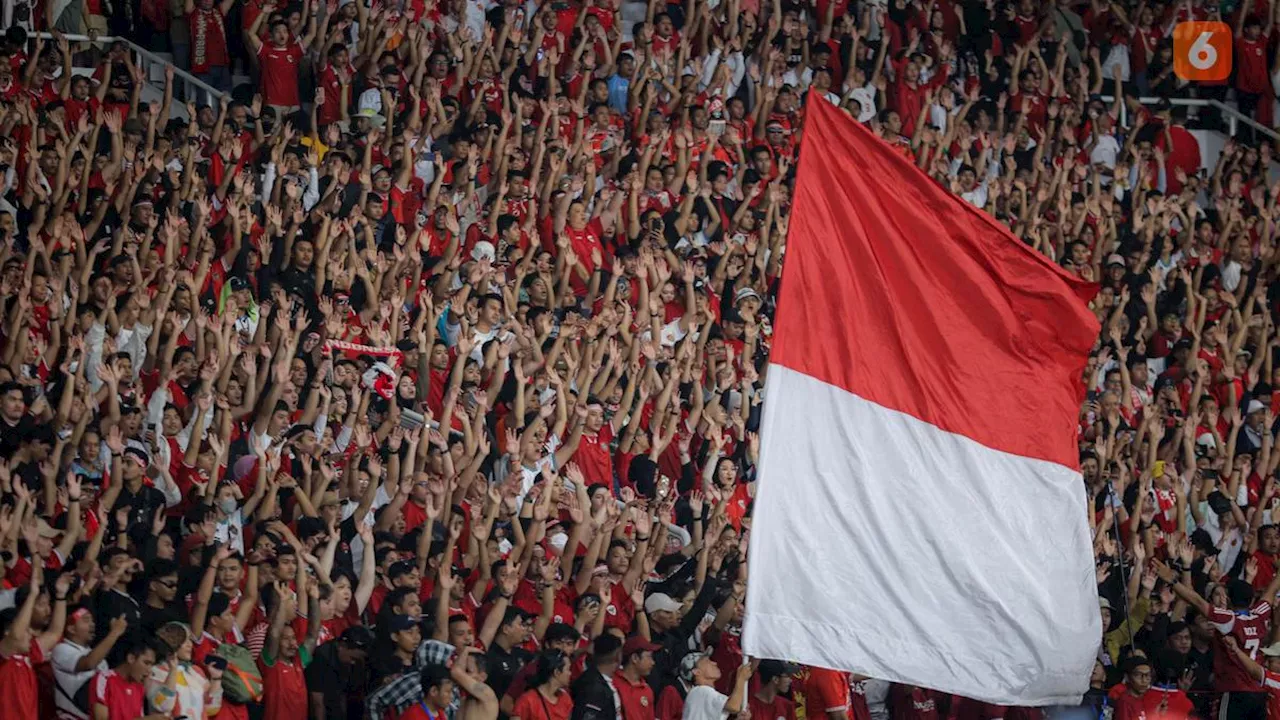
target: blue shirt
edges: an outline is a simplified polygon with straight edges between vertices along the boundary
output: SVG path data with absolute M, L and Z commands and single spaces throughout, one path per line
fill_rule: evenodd
M 614 73 L 607 81 L 608 93 L 608 105 L 619 113 L 626 113 L 628 109 L 628 99 L 630 80 Z

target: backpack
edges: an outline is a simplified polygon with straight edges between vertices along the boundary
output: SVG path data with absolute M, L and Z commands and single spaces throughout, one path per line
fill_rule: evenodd
M 234 703 L 245 704 L 260 702 L 263 696 L 263 681 L 261 673 L 250 651 L 242 645 L 223 644 L 214 653 L 227 661 L 227 667 L 222 678 L 223 696 Z

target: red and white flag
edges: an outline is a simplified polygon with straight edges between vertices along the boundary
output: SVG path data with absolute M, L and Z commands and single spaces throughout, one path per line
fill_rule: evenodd
M 940 187 L 901 155 L 829 103 L 809 101 L 764 405 L 758 494 L 753 521 L 744 651 L 752 656 L 786 659 L 949 692 L 993 703 L 1024 706 L 1078 702 L 1087 687 L 1101 632 L 1085 492 L 1078 464 L 1076 431 L 1085 361 L 1100 327 L 1085 305 L 1097 288 L 1066 273 L 987 216 Z

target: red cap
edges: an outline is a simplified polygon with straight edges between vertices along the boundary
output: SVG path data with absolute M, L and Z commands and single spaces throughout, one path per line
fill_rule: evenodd
M 661 645 L 647 641 L 641 636 L 636 635 L 627 639 L 624 645 L 622 654 L 624 659 L 636 653 L 646 651 L 653 652 L 661 649 Z

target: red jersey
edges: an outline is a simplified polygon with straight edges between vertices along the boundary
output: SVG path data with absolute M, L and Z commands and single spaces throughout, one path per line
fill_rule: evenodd
M 336 68 L 331 65 L 327 65 L 320 71 L 319 84 L 325 91 L 325 102 L 318 110 L 320 124 L 325 125 L 337 122 L 343 119 L 341 111 L 341 93 L 343 92 Z M 350 78 L 356 76 L 356 69 L 349 64 L 344 70 Z M 349 84 L 346 89 L 347 100 L 350 105 L 352 98 L 352 91 Z
M 1259 649 L 1268 636 L 1272 608 L 1268 602 L 1262 601 L 1246 612 L 1234 613 L 1228 610 L 1213 608 L 1208 618 L 1220 635 L 1233 635 L 1239 648 L 1252 659 L 1257 659 Z M 1234 655 L 1221 641 L 1214 642 L 1214 674 L 1217 690 L 1221 692 L 1256 692 L 1259 688 L 1256 679 L 1242 666 L 1237 662 Z
M 309 711 L 308 702 L 308 692 L 303 668 L 309 663 L 310 658 L 305 648 L 299 647 L 297 654 L 290 663 L 280 659 L 268 663 L 266 656 L 259 658 L 258 663 L 263 679 L 263 703 L 264 709 L 263 720 L 295 720 L 306 717 Z
M 637 683 L 632 684 L 620 670 L 615 672 L 612 681 L 620 703 L 620 717 L 624 720 L 655 720 L 655 703 L 653 690 L 643 678 Z
M 45 660 L 37 643 L 33 642 L 28 653 L 15 654 L 0 660 L 0 706 L 13 713 L 13 717 L 30 718 L 37 717 L 39 712 L 39 692 L 35 665 Z
M 292 38 L 285 47 L 278 47 L 272 42 L 262 43 L 257 54 L 260 70 L 263 103 L 272 106 L 295 107 L 300 105 L 298 75 L 299 64 L 304 54 L 299 42 Z
M 1261 37 L 1256 40 L 1250 40 L 1242 35 L 1236 38 L 1235 50 L 1236 82 L 1235 86 L 1238 91 L 1257 94 L 1266 93 L 1270 87 L 1266 55 L 1267 38 Z
M 573 458 L 582 471 L 588 486 L 604 485 L 612 487 L 613 464 L 609 449 L 614 437 L 612 426 L 607 421 L 595 435 L 584 433 Z
M 1280 718 L 1280 674 L 1274 673 L 1270 671 L 1265 671 L 1263 682 L 1263 687 L 1267 694 L 1267 718 Z
M 911 685 L 893 684 L 890 689 L 889 702 L 893 720 L 938 720 L 937 694 L 935 691 Z
M 1113 720 L 1153 720 L 1157 718 L 1172 720 L 1188 717 L 1194 710 L 1192 703 L 1181 690 L 1152 687 L 1141 696 L 1135 696 L 1127 690 L 1117 697 Z
M 827 712 L 835 712 L 848 711 L 850 707 L 850 679 L 848 673 L 824 668 L 810 667 L 803 681 L 803 686 L 805 698 L 806 718 L 825 718 Z
M 676 685 L 667 685 L 659 695 L 656 714 L 657 720 L 681 720 L 683 714 L 684 698 Z
M 780 695 L 776 695 L 771 702 L 766 703 L 753 694 L 747 699 L 752 720 L 796 720 L 795 703 Z
M 525 692 L 515 703 L 511 714 L 511 718 L 518 718 L 522 720 L 569 720 L 572 711 L 573 703 L 569 693 L 563 690 L 559 692 L 554 702 L 548 702 L 542 694 L 536 689 L 532 689 Z
M 136 720 L 144 715 L 144 704 L 145 694 L 143 684 L 129 680 L 112 670 L 99 671 L 91 680 L 89 691 L 91 708 L 101 704 L 107 708 L 109 720 Z

